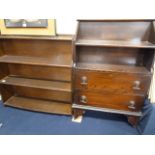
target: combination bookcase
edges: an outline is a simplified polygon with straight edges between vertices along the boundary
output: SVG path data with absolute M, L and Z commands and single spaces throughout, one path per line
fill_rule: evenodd
M 73 82 L 73 95 L 74 93 L 73 102 L 74 116 L 75 118 L 83 113 L 84 110 L 91 110 L 123 114 L 127 116 L 129 122 L 134 126 L 136 126 L 138 119 L 142 114 L 141 112 L 145 98 L 147 97 L 150 85 L 152 75 L 154 58 L 155 48 L 155 20 L 79 20 L 78 23 L 77 32 L 74 41 L 74 59 Z

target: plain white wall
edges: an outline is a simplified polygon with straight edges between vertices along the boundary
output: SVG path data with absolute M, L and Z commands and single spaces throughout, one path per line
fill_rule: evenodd
M 76 19 L 67 19 L 63 18 L 65 19 L 61 18 L 57 18 L 59 19 L 56 19 L 56 28 L 57 34 L 74 34 L 76 29 L 76 22 L 77 24 Z

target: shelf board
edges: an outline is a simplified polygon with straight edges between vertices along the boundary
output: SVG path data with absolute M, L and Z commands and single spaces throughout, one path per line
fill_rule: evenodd
M 108 64 L 104 64 L 88 63 L 77 63 L 76 67 L 74 68 L 81 69 L 91 70 L 106 71 L 119 72 L 130 73 L 145 74 L 151 74 L 145 67 L 133 66 L 122 65 Z
M 137 48 L 148 48 L 155 49 L 155 44 L 153 44 L 147 41 L 129 41 L 113 40 L 92 40 L 80 39 L 76 41 L 75 45 L 80 46 L 99 46 L 103 47 L 101 46 L 105 47 L 103 46 L 108 47 L 122 47 Z
M 48 58 L 36 57 L 20 56 L 6 55 L 4 55 L 0 57 L 0 63 L 8 63 L 21 64 L 32 65 L 47 66 L 60 67 L 64 67 L 71 68 L 72 64 L 72 62 L 68 60 L 69 58 L 68 59 L 64 59 L 62 55 L 62 57 L 58 56 L 54 56 L 53 58 Z
M 22 78 L 16 77 L 8 76 L 6 77 L 1 80 L 0 79 L 0 84 L 11 85 L 16 86 L 20 86 L 34 88 L 45 89 L 50 90 L 63 91 L 67 92 L 71 92 L 71 83 L 67 82 L 60 82 L 54 81 L 40 80 L 34 79 Z
M 8 106 L 24 109 L 29 110 L 43 112 L 58 114 L 71 115 L 72 112 L 71 111 L 72 107 L 71 109 L 71 104 L 69 104 L 61 102 L 56 102 L 45 100 L 34 99 L 30 98 L 22 97 L 13 96 L 7 100 L 4 104 Z

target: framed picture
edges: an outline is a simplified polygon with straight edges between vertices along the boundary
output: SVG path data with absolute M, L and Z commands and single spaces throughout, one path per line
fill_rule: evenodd
M 24 28 L 31 27 L 37 27 L 44 28 L 48 27 L 48 24 L 47 19 L 6 19 L 4 20 L 5 22 L 5 26 L 8 28 L 19 28 L 26 27 Z
M 56 23 L 55 19 L 0 19 L 0 27 L 1 35 L 32 35 L 49 36 L 55 36 L 56 34 Z

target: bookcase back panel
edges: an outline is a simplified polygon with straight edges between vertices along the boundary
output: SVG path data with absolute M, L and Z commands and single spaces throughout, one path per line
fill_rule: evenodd
M 111 40 L 126 40 L 139 41 L 143 40 L 144 41 L 149 40 L 150 33 L 151 31 L 152 25 L 150 21 L 144 21 L 146 22 L 140 21 L 142 22 L 130 21 L 123 22 L 119 21 L 115 22 L 115 21 L 106 22 L 101 21 L 95 22 L 90 21 L 90 22 L 81 21 L 79 25 L 78 38 L 76 39 L 86 39 Z
M 77 64 L 78 62 L 93 63 L 97 63 L 110 64 L 127 65 L 141 66 L 145 66 L 145 64 L 151 63 L 151 61 L 147 55 L 150 55 L 150 58 L 152 58 L 153 51 L 152 50 L 145 52 L 146 50 L 147 49 L 129 48 L 109 48 L 103 47 L 105 48 L 93 47 L 88 47 L 84 46 L 86 47 L 78 47 L 77 50 Z
M 72 51 L 71 44 L 73 42 L 69 41 L 51 40 L 36 40 L 14 39 L 3 40 L 3 46 L 4 54 L 9 55 L 21 56 L 26 56 L 43 57 L 49 58 L 51 57 L 55 57 L 56 60 L 57 58 L 61 56 L 62 57 L 69 58 L 71 62 L 71 56 L 72 58 L 71 51 Z

